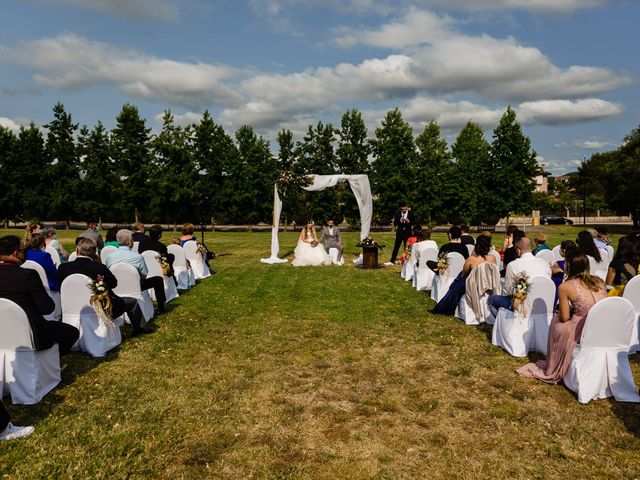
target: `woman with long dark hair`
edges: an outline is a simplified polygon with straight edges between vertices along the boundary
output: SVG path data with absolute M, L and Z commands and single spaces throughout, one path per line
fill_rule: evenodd
M 600 252 L 595 243 L 592 236 L 587 230 L 579 232 L 576 241 L 580 253 L 593 257 L 597 263 L 601 263 L 602 259 Z
M 606 291 L 603 280 L 589 274 L 589 259 L 582 252 L 566 256 L 566 270 L 567 280 L 558 288 L 559 300 L 559 310 L 554 316 L 550 324 L 547 347 L 547 358 L 534 363 L 530 363 L 517 369 L 518 374 L 525 377 L 533 377 L 545 382 L 555 384 L 562 380 L 569 367 L 575 346 L 580 340 L 587 314 L 593 305 L 606 297 Z
M 609 266 L 606 281 L 606 285 L 614 287 L 609 291 L 609 296 L 621 296 L 627 283 L 635 276 L 638 275 L 638 269 L 640 261 L 637 254 L 635 243 L 632 238 L 626 236 L 620 238 L 617 250 L 612 261 Z

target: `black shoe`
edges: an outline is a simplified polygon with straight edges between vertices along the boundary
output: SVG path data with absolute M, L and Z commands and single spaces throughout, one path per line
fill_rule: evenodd
M 132 337 L 136 337 L 141 335 L 148 334 L 152 333 L 153 331 L 151 328 L 147 327 L 143 327 L 138 329 L 133 330 L 132 335 Z

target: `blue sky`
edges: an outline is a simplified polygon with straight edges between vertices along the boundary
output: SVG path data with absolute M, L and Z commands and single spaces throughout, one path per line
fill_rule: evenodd
M 275 145 L 275 132 L 288 127 L 300 140 L 309 125 L 320 120 L 338 125 L 344 111 L 356 107 L 363 113 L 371 136 L 387 111 L 397 106 L 418 134 L 430 120 L 437 120 L 450 143 L 468 120 L 478 121 L 489 136 L 508 104 L 512 106 L 546 169 L 558 175 L 575 169 L 584 156 L 616 148 L 628 132 L 640 125 L 640 64 L 638 60 L 640 5 L 638 1 L 602 0 L 249 0 L 2 0 L 0 19 L 0 124 L 13 129 L 32 120 L 42 126 L 51 120 L 53 105 L 60 100 L 78 123 L 92 127 L 99 119 L 110 129 L 124 102 L 136 104 L 152 129 L 160 130 L 162 112 L 169 107 L 179 123 L 197 122 L 206 108 L 229 133 L 248 123 Z

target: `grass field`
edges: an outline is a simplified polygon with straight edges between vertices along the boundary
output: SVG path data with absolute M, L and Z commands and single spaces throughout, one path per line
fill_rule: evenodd
M 36 406 L 8 406 L 16 424 L 35 424 L 36 432 L 28 439 L 0 443 L 0 476 L 15 479 L 233 478 L 380 478 L 539 478 L 640 478 L 640 406 L 603 400 L 581 405 L 566 388 L 518 377 L 514 369 L 527 361 L 512 357 L 490 344 L 490 327 L 468 327 L 455 318 L 431 315 L 432 300 L 399 278 L 399 266 L 370 271 L 355 268 L 350 261 L 358 235 L 346 234 L 347 266 L 297 269 L 289 264 L 267 266 L 258 260 L 269 255 L 270 237 L 268 233 L 212 233 L 206 239 L 220 257 L 211 264 L 217 273 L 169 305 L 169 313 L 157 319 L 154 334 L 130 339 L 127 331 L 122 346 L 101 360 L 74 353 L 64 358 L 63 383 Z M 565 238 L 574 238 L 578 228 L 548 228 L 552 245 Z M 281 234 L 281 255 L 293 251 L 298 234 Z M 375 236 L 386 245 L 385 261 L 392 245 L 392 233 Z M 634 376 L 640 381 L 640 354 L 632 357 Z M 66 245 L 72 242 L 71 234 L 59 232 Z

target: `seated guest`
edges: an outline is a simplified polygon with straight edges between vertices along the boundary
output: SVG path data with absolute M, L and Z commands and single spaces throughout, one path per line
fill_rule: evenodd
M 566 258 L 570 255 L 577 253 L 578 249 L 577 245 L 573 241 L 569 240 L 565 240 L 561 242 L 559 253 L 563 260 L 558 260 L 551 265 L 552 275 L 552 279 L 556 286 L 556 290 L 564 280 L 566 269 Z
M 596 229 L 592 228 L 587 228 L 586 230 L 591 236 L 593 240 L 596 247 L 596 248 L 606 250 L 607 244 L 606 242 L 605 242 L 600 238 L 598 233 Z
M 501 253 L 504 254 L 508 248 L 514 247 L 515 240 L 513 236 L 515 232 L 521 230 L 515 225 L 511 224 L 506 227 L 506 236 L 503 242 Z
M 179 245 L 182 246 L 182 244 L 180 238 L 181 237 L 174 237 L 171 239 L 171 243 L 175 245 Z
M 550 248 L 546 242 L 547 242 L 547 235 L 541 232 L 540 233 L 536 233 L 534 236 L 534 241 L 536 246 L 533 251 L 533 254 L 536 255 L 539 251 L 544 250 L 550 250 Z
M 169 265 L 173 268 L 173 263 L 175 258 L 173 254 L 168 253 L 167 246 L 160 241 L 163 231 L 162 227 L 159 225 L 153 225 L 149 230 L 149 235 L 144 241 L 140 243 L 138 251 L 142 253 L 145 251 L 154 251 L 167 258 Z
M 112 291 L 117 285 L 117 279 L 109 269 L 101 263 L 97 251 L 97 245 L 94 240 L 86 238 L 81 238 L 76 249 L 77 256 L 76 261 L 67 263 L 60 266 L 59 275 L 61 284 L 63 284 L 65 279 L 73 274 L 83 274 L 95 281 L 100 274 L 108 290 L 112 305 L 112 318 L 118 318 L 126 312 L 133 328 L 133 335 L 136 336 L 142 334 L 152 332 L 147 327 L 143 327 L 144 320 L 143 315 L 138 303 L 137 299 L 129 297 L 120 297 Z
M 518 258 L 510 263 L 507 267 L 505 277 L 505 283 L 503 289 L 503 295 L 492 295 L 489 299 L 489 307 L 494 317 L 496 318 L 499 308 L 505 308 L 513 311 L 512 290 L 518 276 L 523 272 L 530 280 L 538 276 L 551 277 L 551 269 L 549 263 L 542 259 L 533 257 L 531 241 L 525 236 L 516 241 L 515 248 Z
M 606 280 L 606 284 L 613 287 L 609 292 L 609 296 L 621 296 L 627 283 L 638 274 L 638 267 L 640 262 L 640 258 L 638 258 L 633 240 L 626 236 L 620 238 L 617 250 L 612 261 L 609 266 Z
M 46 227 L 42 229 L 42 234 L 45 239 L 45 246 L 49 246 L 56 250 L 60 258 L 61 262 L 66 262 L 69 255 L 64 248 L 61 243 L 57 240 L 56 229 L 53 227 Z
M 16 439 L 30 435 L 34 430 L 34 426 L 16 426 L 11 423 L 9 413 L 0 398 L 0 441 Z
M 35 262 L 42 266 L 46 274 L 50 291 L 59 291 L 58 272 L 50 254 L 44 250 L 45 246 L 45 240 L 42 234 L 36 233 L 31 236 L 31 243 L 27 247 L 25 254 L 27 259 Z
M 473 252 L 466 260 L 463 266 L 463 275 L 468 276 L 473 268 L 482 263 L 496 263 L 496 258 L 490 254 L 492 248 L 491 243 L 491 236 L 481 235 L 477 239 Z
M 19 305 L 26 313 L 31 327 L 34 343 L 36 350 L 45 350 L 52 347 L 54 343 L 58 343 L 61 356 L 69 352 L 79 337 L 79 330 L 72 326 L 61 322 L 44 320 L 43 316 L 54 312 L 55 304 L 46 291 L 37 272 L 31 269 L 19 268 L 25 259 L 19 237 L 12 236 L 0 237 L 0 298 L 5 298 Z
M 104 242 L 102 237 L 100 233 L 99 234 L 98 221 L 91 220 L 87 222 L 87 230 L 86 230 L 79 234 L 75 242 L 77 246 L 80 238 L 89 238 L 96 241 L 99 252 L 104 246 Z
M 112 246 L 116 248 L 120 247 L 116 239 L 116 235 L 119 229 L 119 227 L 115 226 L 110 228 L 109 228 L 106 233 L 106 240 L 104 244 L 104 246 Z
M 470 230 L 468 225 L 464 224 L 460 225 L 460 226 L 462 233 L 460 238 L 461 242 L 461 244 L 466 245 L 475 245 L 475 240 L 473 236 L 469 233 Z
M 138 243 L 139 244 L 146 240 L 148 238 L 145 234 L 145 228 L 144 224 L 140 223 L 135 223 L 133 226 L 134 231 L 132 235 L 133 241 Z
M 184 247 L 184 244 L 189 241 L 195 241 L 197 240 L 195 236 L 194 235 L 195 228 L 193 224 L 188 223 L 183 226 L 182 232 L 182 236 L 180 238 L 180 245 Z
M 561 381 L 569 368 L 575 347 L 581 337 L 582 331 L 587 314 L 594 304 L 606 297 L 604 282 L 600 279 L 589 274 L 589 259 L 583 254 L 578 252 L 574 255 L 567 255 L 567 280 L 559 287 L 559 311 L 554 315 L 549 329 L 546 360 L 530 363 L 517 369 L 518 374 L 525 377 L 533 377 L 545 382 L 554 384 Z
M 579 252 L 585 255 L 593 257 L 598 264 L 603 260 L 599 249 L 596 245 L 594 239 L 589 231 L 585 230 L 580 232 L 579 231 L 576 241 L 578 248 Z M 606 249 L 606 245 L 602 248 Z
M 29 245 L 31 241 L 31 236 L 36 233 L 40 233 L 41 231 L 41 227 L 39 223 L 32 221 L 31 221 L 26 225 L 25 230 L 25 232 L 23 238 L 23 245 Z
M 600 226 L 595 228 L 597 235 L 595 236 L 607 246 L 610 246 L 614 244 L 608 236 L 608 231 L 607 227 L 603 226 Z
M 452 252 L 456 252 L 461 254 L 466 260 L 469 256 L 469 252 L 466 246 L 461 244 L 460 239 L 462 232 L 459 226 L 455 225 L 449 228 L 448 234 L 449 242 L 441 246 L 439 250 L 439 256 L 444 253 L 445 254 Z M 437 261 L 427 261 L 427 266 L 437 273 Z
M 110 254 L 106 259 L 106 267 L 111 268 L 114 264 L 125 263 L 131 265 L 139 272 L 141 279 L 141 289 L 146 290 L 153 287 L 155 293 L 159 313 L 165 313 L 165 301 L 166 297 L 164 287 L 164 280 L 160 277 L 155 277 L 147 278 L 148 271 L 144 259 L 139 253 L 132 250 L 133 245 L 132 232 L 126 229 L 118 230 L 116 237 L 119 244 L 119 249 Z
M 514 242 L 512 246 L 506 249 L 503 253 L 503 268 L 501 272 L 501 276 L 505 276 L 507 265 L 518 258 L 518 256 L 515 247 L 515 245 L 519 239 L 526 237 L 525 231 L 520 230 L 516 230 L 511 236 Z

